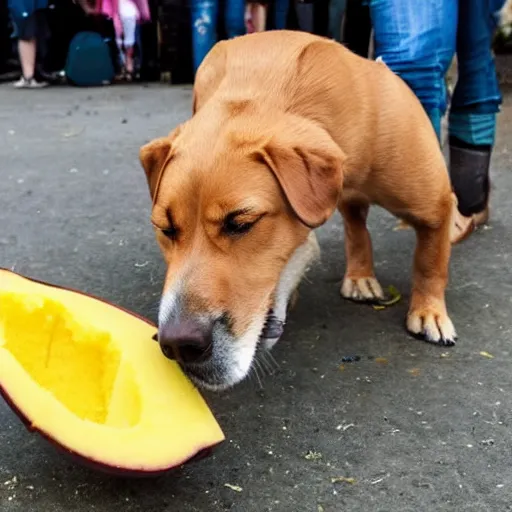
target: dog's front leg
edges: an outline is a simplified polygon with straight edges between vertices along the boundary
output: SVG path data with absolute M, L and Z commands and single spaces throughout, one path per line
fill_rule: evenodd
M 456 338 L 456 334 L 454 326 L 447 313 L 445 301 L 445 290 L 448 280 L 448 271 L 451 248 L 450 237 L 450 218 L 447 214 L 439 227 L 431 227 L 424 225 L 416 225 L 417 241 L 414 262 L 412 295 L 407 320 L 407 328 L 413 334 L 419 336 L 427 341 L 444 345 L 454 345 Z
M 375 302 L 384 298 L 383 291 L 374 274 L 372 244 L 366 223 L 369 207 L 367 203 L 343 201 L 339 208 L 344 220 L 345 235 L 346 269 L 345 275 L 341 289 L 341 295 L 348 299 L 361 302 Z

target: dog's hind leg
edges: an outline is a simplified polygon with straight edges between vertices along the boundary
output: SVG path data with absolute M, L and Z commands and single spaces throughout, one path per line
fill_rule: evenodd
M 384 298 L 383 291 L 374 274 L 372 244 L 366 223 L 369 207 L 369 203 L 343 200 L 338 208 L 344 219 L 345 236 L 346 270 L 340 294 L 347 299 L 363 302 L 374 302 Z

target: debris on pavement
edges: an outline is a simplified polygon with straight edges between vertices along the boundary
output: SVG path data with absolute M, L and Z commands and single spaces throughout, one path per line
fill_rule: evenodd
M 86 127 L 82 127 L 78 129 L 72 129 L 68 131 L 62 132 L 62 134 L 61 134 L 63 138 L 72 138 L 82 134 L 84 132 L 85 128 Z
M 340 430 L 344 432 L 350 428 L 355 427 L 355 424 L 351 423 L 349 424 L 341 424 L 336 427 L 336 430 L 340 431 Z
M 494 439 L 490 438 L 492 439 L 486 439 L 481 441 L 481 444 L 484 446 L 493 446 L 495 443 Z
M 370 481 L 371 486 L 372 485 L 375 485 L 383 481 L 391 475 L 388 473 L 385 474 L 379 477 L 377 477 Z
M 378 311 L 394 305 L 398 303 L 401 299 L 401 294 L 394 285 L 389 285 L 387 289 L 387 293 L 388 297 L 387 299 L 380 300 L 375 304 L 373 305 L 373 309 Z
M 490 359 L 493 359 L 494 357 L 493 355 L 485 351 L 480 351 L 479 355 L 480 354 L 483 357 Z
M 331 478 L 331 483 L 335 484 L 336 483 L 344 483 L 353 484 L 356 482 L 355 478 L 349 477 L 339 476 L 341 477 L 335 477 Z
M 351 356 L 346 356 L 342 357 L 342 362 L 345 363 L 357 362 L 361 360 L 361 357 L 358 355 L 349 355 Z
M 9 490 L 11 490 L 18 484 L 18 480 L 16 476 L 13 476 L 11 479 L 4 482 L 4 486 L 8 487 Z
M 378 364 L 383 365 L 387 365 L 389 361 L 388 360 L 387 358 L 382 357 L 378 357 L 373 360 Z
M 319 452 L 311 451 L 311 450 L 307 452 L 304 457 L 307 460 L 318 460 L 322 459 L 322 454 Z
M 397 232 L 395 231 L 407 230 L 411 229 L 411 226 L 403 220 L 400 219 L 396 225 L 397 226 L 393 227 L 393 231 Z
M 420 376 L 421 370 L 420 368 L 411 368 L 406 371 L 414 377 Z
M 244 490 L 240 486 L 227 483 L 225 483 L 224 486 L 236 492 L 241 492 Z

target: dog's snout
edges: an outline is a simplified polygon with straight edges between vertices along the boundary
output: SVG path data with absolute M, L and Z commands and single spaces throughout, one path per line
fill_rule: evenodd
M 161 349 L 163 353 L 167 358 L 177 360 L 184 363 L 195 363 L 206 359 L 211 349 L 212 334 L 211 329 L 207 328 L 200 324 L 191 320 L 186 320 L 181 322 L 164 325 L 161 329 L 158 337 Z

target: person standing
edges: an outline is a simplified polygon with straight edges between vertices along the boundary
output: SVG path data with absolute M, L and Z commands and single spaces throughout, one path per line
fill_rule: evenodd
M 122 59 L 124 67 L 124 78 L 131 82 L 134 71 L 134 48 L 136 40 L 136 35 L 137 25 L 142 22 L 150 21 L 151 18 L 148 0 L 97 0 L 96 5 L 95 12 L 107 16 L 113 20 L 116 34 L 116 40 Z
M 48 28 L 45 16 L 45 10 L 48 6 L 48 0 L 8 0 L 9 11 L 15 28 L 16 35 L 18 39 L 18 50 L 22 73 L 20 79 L 13 84 L 15 88 L 40 88 L 48 85 L 47 81 L 39 80 L 36 76 L 36 64 L 42 49 L 48 37 Z
M 329 5 L 329 37 L 341 43 L 342 41 L 342 24 L 346 9 L 347 0 L 330 0 Z
M 257 32 L 261 32 L 266 30 L 267 17 L 269 1 L 252 1 L 250 0 L 246 2 L 245 20 L 246 28 L 247 33 Z
M 192 33 L 193 59 L 194 75 L 206 55 L 217 41 L 217 26 L 219 11 L 219 0 L 191 0 L 191 13 Z M 227 37 L 231 38 L 245 34 L 246 30 L 244 19 L 245 11 L 245 0 L 225 0 L 224 11 L 225 28 Z
M 413 0 L 369 0 L 370 13 L 374 30 L 375 54 L 379 57 L 411 87 L 422 104 L 440 141 L 441 137 L 441 120 L 447 108 L 447 92 L 444 78 L 455 53 L 457 57 L 458 78 L 452 98 L 448 121 L 450 160 L 450 175 L 460 213 L 476 225 L 486 222 L 489 215 L 489 199 L 490 187 L 489 170 L 496 129 L 496 118 L 502 100 L 491 47 L 494 33 L 498 23 L 498 14 L 506 0 L 433 0 L 417 2 Z

